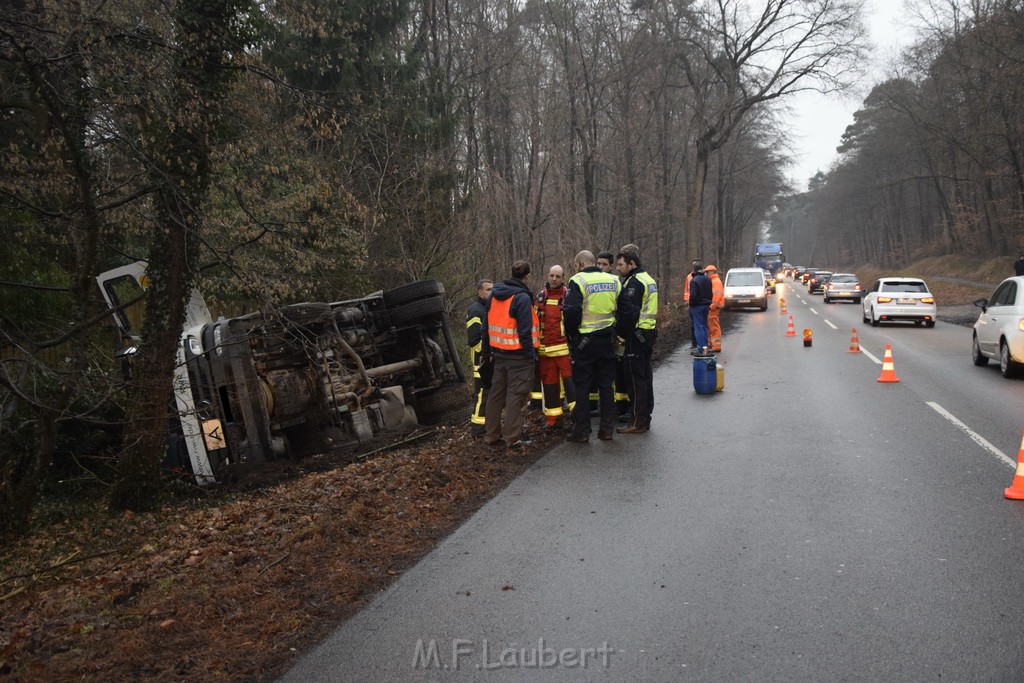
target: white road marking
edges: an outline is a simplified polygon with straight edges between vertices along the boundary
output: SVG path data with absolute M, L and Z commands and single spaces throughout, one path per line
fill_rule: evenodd
M 1017 463 L 981 436 L 972 430 L 966 425 L 938 404 L 933 402 L 925 402 L 932 408 L 942 416 L 968 435 L 971 439 L 991 453 L 999 457 L 1008 465 L 1012 468 L 1017 468 Z
M 809 309 L 813 314 L 818 315 L 820 314 L 818 313 L 813 307 Z
M 881 365 L 883 362 L 868 351 L 861 345 L 860 348 L 861 352 L 877 364 Z
M 834 330 L 838 330 L 838 327 L 833 324 L 829 320 L 825 319 L 824 322 Z

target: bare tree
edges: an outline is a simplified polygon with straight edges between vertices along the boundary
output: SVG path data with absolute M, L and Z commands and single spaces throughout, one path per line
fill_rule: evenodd
M 692 159 L 693 183 L 685 218 L 686 249 L 702 252 L 706 235 L 701 222 L 705 188 L 711 155 L 729 141 L 754 107 L 806 90 L 829 92 L 844 89 L 855 75 L 864 49 L 865 31 L 860 19 L 864 9 L 858 0 L 769 0 L 761 5 L 741 0 L 708 0 L 684 9 L 693 19 L 680 27 L 678 58 L 692 101 L 695 132 L 695 152 Z

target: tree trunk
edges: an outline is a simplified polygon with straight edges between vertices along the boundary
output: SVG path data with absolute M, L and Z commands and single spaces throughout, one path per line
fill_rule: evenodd
M 203 220 L 201 211 L 208 191 L 211 160 L 222 117 L 221 104 L 226 95 L 233 72 L 224 68 L 233 50 L 239 49 L 231 31 L 241 8 L 231 1 L 183 0 L 175 8 L 174 16 L 182 44 L 170 101 L 174 127 L 164 120 L 152 119 L 149 133 L 156 141 L 152 156 L 156 161 L 151 180 L 155 187 L 155 216 L 149 254 L 150 281 L 139 368 L 132 384 L 134 403 L 125 451 L 118 464 L 117 479 L 109 496 L 114 509 L 148 510 L 156 505 L 161 487 L 160 468 L 164 453 L 178 343 L 185 319 L 184 309 L 192 288 Z

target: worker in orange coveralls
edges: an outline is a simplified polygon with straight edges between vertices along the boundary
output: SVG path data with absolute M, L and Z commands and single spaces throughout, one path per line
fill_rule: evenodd
M 575 406 L 575 393 L 568 344 L 562 321 L 562 304 L 567 290 L 564 281 L 564 269 L 559 265 L 553 265 L 549 270 L 547 281 L 543 290 L 537 294 L 536 305 L 540 325 L 539 370 L 542 385 L 543 411 L 547 429 L 554 429 L 563 426 L 562 386 L 569 410 Z
M 709 265 L 705 267 L 705 274 L 710 277 L 712 284 L 712 300 L 708 314 L 709 346 L 712 351 L 720 352 L 722 348 L 722 333 L 719 315 L 725 304 L 724 285 L 717 272 L 717 266 Z

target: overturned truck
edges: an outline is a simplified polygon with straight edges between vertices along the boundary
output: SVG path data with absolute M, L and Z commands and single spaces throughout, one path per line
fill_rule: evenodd
M 174 414 L 167 455 L 168 467 L 193 474 L 199 484 L 209 484 L 263 463 L 306 455 L 329 447 L 360 444 L 386 432 L 408 430 L 418 424 L 431 424 L 468 406 L 465 377 L 445 315 L 442 284 L 433 280 L 423 280 L 356 299 L 329 303 L 303 303 L 214 321 L 200 294 L 194 293 L 187 307 L 185 328 L 181 335 L 174 381 Z M 106 272 L 96 278 L 111 309 L 127 343 L 138 339 L 140 314 L 122 306 L 143 292 L 147 283 L 144 261 Z

